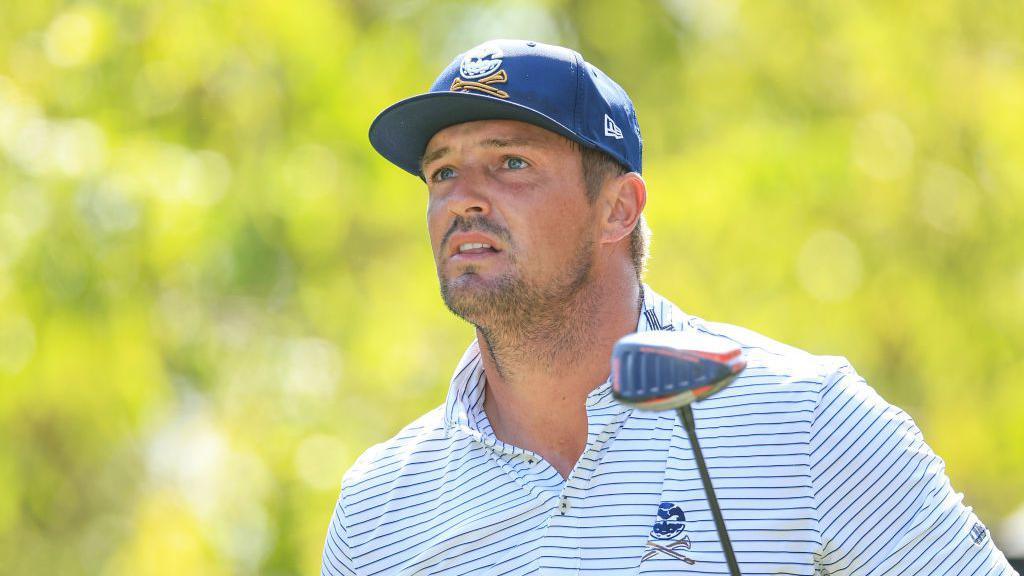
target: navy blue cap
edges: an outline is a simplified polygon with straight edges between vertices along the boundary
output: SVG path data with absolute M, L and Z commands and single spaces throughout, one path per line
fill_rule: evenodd
M 633 104 L 624 90 L 600 70 L 585 61 L 579 53 L 566 48 L 521 40 L 491 40 L 459 55 L 441 74 L 428 92 L 400 101 L 381 112 L 370 126 L 369 137 L 372 145 L 382 156 L 408 172 L 421 177 L 420 161 L 430 139 L 439 131 L 449 126 L 476 120 L 505 119 L 522 121 L 556 132 L 581 144 L 605 152 L 633 171 L 640 173 L 642 166 L 642 139 Z

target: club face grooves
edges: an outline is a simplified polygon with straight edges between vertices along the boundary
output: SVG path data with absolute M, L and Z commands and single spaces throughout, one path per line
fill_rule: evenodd
M 634 334 L 619 341 L 613 350 L 612 371 L 612 394 L 618 401 L 638 409 L 656 411 L 674 409 L 705 398 L 724 388 L 744 369 L 745 363 L 738 348 L 727 349 L 717 342 L 703 350 L 694 345 L 707 344 L 706 340 L 680 335 L 670 336 L 658 335 L 646 338 L 641 334 Z

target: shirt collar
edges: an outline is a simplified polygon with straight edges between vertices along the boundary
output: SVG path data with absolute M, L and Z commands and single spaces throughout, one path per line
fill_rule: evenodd
M 478 342 L 474 339 L 463 355 L 452 377 L 445 405 L 445 423 L 448 428 L 459 427 L 475 435 L 481 435 L 480 423 L 485 419 L 483 409 L 484 393 L 486 379 Z M 690 318 L 672 303 L 643 284 L 642 291 L 641 312 L 639 316 L 636 331 L 641 332 L 656 330 L 682 331 L 688 329 Z M 589 394 L 587 400 L 588 409 L 604 407 L 614 402 L 611 392 L 610 380 L 606 380 Z

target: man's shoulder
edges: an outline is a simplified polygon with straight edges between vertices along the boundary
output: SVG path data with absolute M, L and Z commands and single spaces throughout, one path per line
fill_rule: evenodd
M 414 533 L 425 510 L 433 509 L 448 496 L 445 490 L 451 486 L 453 468 L 457 479 L 464 472 L 458 467 L 472 457 L 473 443 L 469 436 L 456 433 L 448 427 L 445 405 L 441 405 L 407 425 L 392 438 L 365 451 L 344 475 L 336 513 L 353 554 L 361 555 L 370 552 L 395 535 Z
M 742 349 L 747 363 L 745 374 L 748 379 L 763 380 L 789 384 L 803 383 L 816 392 L 845 375 L 857 375 L 850 363 L 845 357 L 815 354 L 771 338 L 748 328 L 725 323 L 707 321 L 693 316 L 689 324 L 699 332 L 724 338 L 733 342 Z
M 701 333 L 727 339 L 742 349 L 747 366 L 731 385 L 695 407 L 706 426 L 719 426 L 715 433 L 722 437 L 759 445 L 772 445 L 784 440 L 788 450 L 798 453 L 809 453 L 815 432 L 822 426 L 829 426 L 828 419 L 819 418 L 834 390 L 841 390 L 844 396 L 860 396 L 869 388 L 844 357 L 818 355 L 778 341 L 743 327 L 691 318 L 688 326 Z
M 343 492 L 358 492 L 376 486 L 393 484 L 396 478 L 411 468 L 416 468 L 435 459 L 437 454 L 447 451 L 450 442 L 446 427 L 445 408 L 442 404 L 407 425 L 391 438 L 366 450 L 345 474 L 342 482 Z

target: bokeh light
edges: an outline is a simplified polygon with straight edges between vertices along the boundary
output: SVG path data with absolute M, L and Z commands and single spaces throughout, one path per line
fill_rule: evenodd
M 361 452 L 444 400 L 450 374 L 473 333 L 442 305 L 425 229 L 423 184 L 375 155 L 365 138 L 369 123 L 384 106 L 426 89 L 456 54 L 490 37 L 526 37 L 576 48 L 630 91 L 644 131 L 648 216 L 654 235 L 648 282 L 691 314 L 744 326 L 816 353 L 846 355 L 876 389 L 911 414 L 1005 551 L 1024 557 L 1024 243 L 1024 37 L 1020 2 L 951 0 L 800 4 L 727 0 L 463 2 L 459 0 L 117 1 L 45 2 L 6 2 L 0 10 L 0 547 L 4 574 L 317 574 L 323 540 L 342 474 Z

